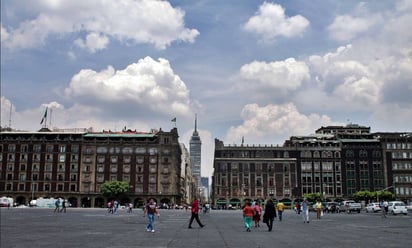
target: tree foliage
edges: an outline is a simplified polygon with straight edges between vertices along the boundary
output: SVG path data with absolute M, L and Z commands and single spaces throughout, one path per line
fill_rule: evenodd
M 123 195 L 129 191 L 129 184 L 128 182 L 120 181 L 107 181 L 101 185 L 101 192 L 104 196 L 109 197 L 113 197 L 117 198 Z
M 391 200 L 395 199 L 394 195 L 392 192 L 388 191 L 375 191 L 371 192 L 366 190 L 362 191 L 359 191 L 354 194 L 354 196 L 353 196 L 355 201 L 361 201 L 363 200 L 367 202 L 372 200 L 373 201 L 387 200 Z
M 318 192 L 319 193 L 315 193 L 303 194 L 304 198 L 307 198 L 309 202 L 313 202 L 318 201 L 316 200 L 323 201 L 324 199 L 323 194 Z

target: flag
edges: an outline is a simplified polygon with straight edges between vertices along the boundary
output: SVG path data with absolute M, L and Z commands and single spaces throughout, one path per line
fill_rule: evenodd
M 46 107 L 46 109 L 42 119 L 41 120 L 40 124 L 44 124 L 43 123 L 47 117 L 47 113 L 48 107 Z
M 172 119 L 171 122 L 176 122 L 176 117 Z

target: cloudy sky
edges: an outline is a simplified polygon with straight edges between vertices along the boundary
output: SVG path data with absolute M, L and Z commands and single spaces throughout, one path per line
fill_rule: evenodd
M 243 136 L 246 144 L 281 144 L 292 135 L 307 135 L 324 125 L 343 125 L 354 123 L 371 127 L 372 131 L 411 131 L 412 115 L 412 33 L 409 25 L 412 21 L 412 1 L 299 0 L 269 1 L 247 0 L 180 0 L 166 1 L 144 0 L 1 0 L 1 126 L 8 126 L 11 113 L 11 128 L 34 131 L 41 128 L 40 122 L 46 107 L 53 110 L 47 123 L 53 128 L 89 128 L 121 131 L 124 126 L 141 131 L 148 131 L 153 128 L 169 131 L 175 124 L 171 121 L 175 116 L 181 142 L 188 145 L 194 126 L 195 113 L 198 117 L 198 128 L 202 141 L 202 176 L 212 175 L 214 139 L 218 138 L 226 144 L 240 144 Z

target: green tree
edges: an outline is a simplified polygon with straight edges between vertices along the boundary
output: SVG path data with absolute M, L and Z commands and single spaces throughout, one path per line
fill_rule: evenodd
M 376 193 L 365 190 L 361 190 L 363 191 L 359 191 L 354 194 L 353 197 L 355 201 L 360 201 L 364 200 L 364 201 L 368 202 L 368 200 L 373 199 L 375 198 L 375 194 Z
M 122 196 L 129 191 L 129 184 L 128 182 L 120 181 L 106 181 L 106 182 L 102 184 L 101 189 L 102 194 L 107 197 L 113 197 L 117 198 Z
M 318 193 L 314 193 L 306 194 L 302 195 L 305 197 L 303 198 L 307 198 L 309 202 L 314 202 L 318 200 L 320 201 L 324 201 L 323 196 L 323 194 L 319 192 Z
M 379 191 L 381 192 L 377 192 L 377 198 L 376 196 L 377 200 L 379 196 L 379 201 L 384 200 L 390 201 L 391 200 L 395 200 L 395 197 L 393 193 L 389 191 Z

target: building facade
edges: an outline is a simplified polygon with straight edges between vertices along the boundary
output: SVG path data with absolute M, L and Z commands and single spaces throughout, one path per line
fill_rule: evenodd
M 297 161 L 295 151 L 287 147 L 269 146 L 231 146 L 224 145 L 222 141 L 215 139 L 214 170 L 212 181 L 212 199 L 214 207 L 222 209 L 233 207 L 240 207 L 243 201 L 248 200 L 256 200 L 263 201 L 269 198 L 275 198 L 280 200 L 289 201 L 298 194 L 298 186 Z
M 17 204 L 28 204 L 31 200 L 41 198 L 66 198 L 73 207 L 104 207 L 109 199 L 103 197 L 100 191 L 102 184 L 107 181 L 124 181 L 129 182 L 129 192 L 121 199 L 117 199 L 122 203 L 132 202 L 136 207 L 142 205 L 151 197 L 155 198 L 158 203 L 181 204 L 186 194 L 181 172 L 182 160 L 182 153 L 178 138 L 177 128 L 173 128 L 170 132 L 156 131 L 145 133 L 128 130 L 120 132 L 105 131 L 96 133 L 92 132 L 80 133 L 51 132 L 47 129 L 43 129 L 38 132 L 1 132 L 0 157 L 0 195 L 6 195 L 14 198 Z
M 244 200 L 264 200 L 270 198 L 275 200 L 290 201 L 302 198 L 303 194 L 321 193 L 325 199 L 334 200 L 351 198 L 358 191 L 366 190 L 371 192 L 386 190 L 392 191 L 399 200 L 412 201 L 412 133 L 371 133 L 369 127 L 351 124 L 346 126 L 331 126 L 319 128 L 313 135 L 303 136 L 293 136 L 286 140 L 283 146 L 272 146 L 224 145 L 220 140 L 215 140 L 214 169 L 212 181 L 212 200 L 216 208 L 224 208 L 230 205 L 238 205 Z

